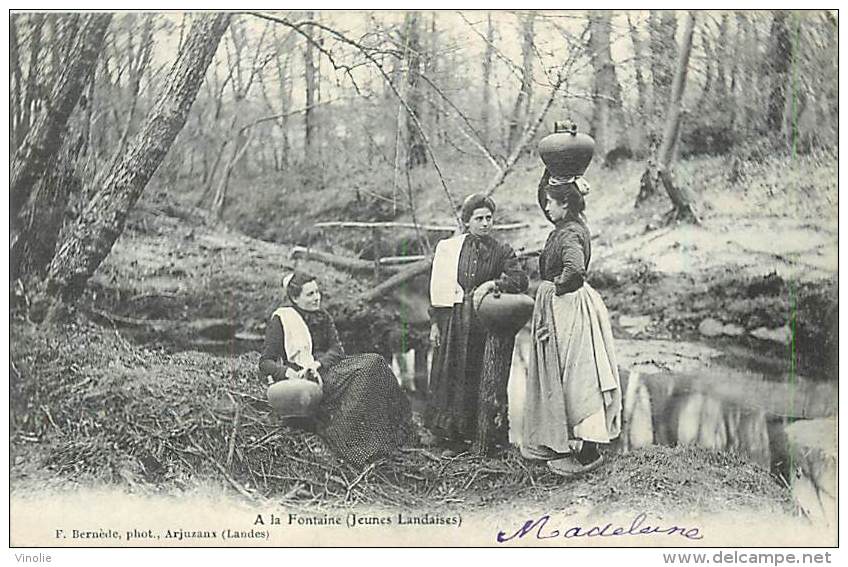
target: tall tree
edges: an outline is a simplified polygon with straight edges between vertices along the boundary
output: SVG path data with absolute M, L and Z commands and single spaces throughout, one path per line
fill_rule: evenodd
M 715 76 L 715 100 L 721 104 L 725 103 L 728 92 L 727 75 L 733 66 L 733 62 L 736 58 L 730 48 L 730 13 L 724 12 L 720 21 L 719 27 L 718 40 L 716 46 L 714 59 L 716 63 Z
M 643 62 L 647 61 L 646 53 L 647 51 L 644 40 L 642 39 L 636 26 L 632 20 L 629 12 L 627 18 L 631 41 L 633 46 L 634 55 L 633 64 L 637 90 L 637 95 L 636 116 L 633 122 L 640 135 L 637 139 L 643 139 L 646 133 L 645 123 L 648 119 L 649 100 L 647 83 L 644 75 Z
M 40 63 L 41 55 L 42 32 L 45 21 L 45 16 L 39 13 L 32 15 L 30 37 L 30 57 L 27 67 L 27 76 L 23 101 L 22 127 L 19 131 L 19 142 L 26 133 L 31 123 L 32 117 L 37 116 L 41 98 L 41 67 Z
M 677 25 L 677 19 L 674 11 L 651 11 L 649 17 L 648 24 L 650 35 L 651 64 L 653 93 L 652 100 L 654 125 L 661 123 L 669 101 L 670 92 L 675 70 L 675 62 L 678 58 L 676 37 Z
M 491 97 L 491 87 L 493 56 L 494 52 L 494 28 L 492 20 L 492 14 L 489 10 L 487 17 L 486 47 L 484 52 L 483 65 L 482 103 L 480 119 L 482 124 L 481 131 L 482 142 L 487 145 L 491 142 L 490 119 Z
M 128 215 L 184 125 L 191 107 L 221 38 L 230 21 L 231 15 L 227 13 L 214 13 L 194 17 L 187 37 L 142 127 L 119 162 L 115 163 L 99 188 L 80 215 L 68 236 L 61 244 L 49 267 L 42 296 L 46 303 L 48 320 L 56 320 L 61 317 L 65 307 L 75 302 L 83 291 L 86 283 L 108 254 L 123 230 Z
M 773 14 L 770 36 L 771 40 L 769 55 L 770 79 L 771 84 L 767 110 L 766 125 L 771 132 L 780 132 L 783 128 L 783 122 L 787 88 L 789 81 L 789 71 L 793 56 L 792 44 L 788 22 L 789 12 L 782 10 L 775 10 Z
M 758 73 L 753 71 L 759 66 L 758 51 L 758 43 L 756 38 L 755 23 L 746 11 L 736 11 L 737 41 L 735 53 L 737 64 L 737 76 L 734 82 L 733 99 L 734 127 L 736 131 L 748 133 L 755 121 L 752 116 L 756 107 Z
M 651 110 L 648 122 L 648 165 L 640 180 L 640 189 L 636 202 L 637 207 L 643 202 L 657 193 L 659 169 L 658 154 L 661 141 L 661 126 L 666 116 L 673 79 L 678 46 L 675 39 L 677 27 L 677 20 L 674 11 L 651 11 L 648 20 L 652 85 Z M 675 143 L 672 141 L 671 154 L 673 155 Z
M 422 135 L 415 123 L 423 124 L 423 96 L 421 90 L 421 84 L 422 48 L 420 24 L 421 15 L 418 11 L 407 12 L 405 25 L 407 69 L 406 102 L 408 107 L 411 112 L 406 115 L 407 151 L 407 168 L 413 168 L 427 163 L 427 154 Z
M 50 160 L 58 151 L 71 114 L 79 99 L 83 89 L 94 70 L 102 42 L 112 14 L 93 14 L 86 17 L 72 51 L 66 60 L 67 64 L 58 79 L 51 92 L 50 99 L 51 103 L 39 114 L 20 145 L 14 152 L 10 169 L 10 215 L 15 217 L 29 197 L 37 181 L 44 173 Z
M 608 153 L 619 144 L 623 118 L 621 99 L 621 89 L 617 79 L 615 66 L 612 60 L 610 43 L 611 15 L 610 11 L 592 11 L 589 18 L 590 32 L 590 40 L 589 44 L 594 72 L 594 97 L 592 131 L 596 144 L 595 152 L 605 161 Z
M 522 61 L 520 89 L 515 101 L 509 121 L 507 144 L 507 154 L 511 153 L 520 140 L 528 118 L 533 96 L 534 27 L 535 12 L 530 12 L 521 19 L 522 41 Z
M 9 21 L 10 47 L 9 55 L 10 71 L 10 150 L 16 149 L 18 139 L 18 132 L 22 122 L 21 113 L 21 104 L 23 84 L 22 73 L 20 58 L 20 51 L 17 28 L 17 18 L 13 16 Z
M 714 79 L 716 63 L 716 51 L 713 46 L 713 42 L 709 28 L 705 19 L 703 25 L 698 30 L 705 61 L 703 74 L 704 76 L 704 82 L 698 105 L 699 108 L 706 108 L 711 105 L 714 100 L 713 90 L 714 86 Z M 720 68 L 718 73 L 721 74 Z
M 313 162 L 314 158 L 315 129 L 314 108 L 316 96 L 316 79 L 315 60 L 312 31 L 312 27 L 308 26 L 305 31 L 306 35 L 306 44 L 304 53 L 305 77 L 305 106 L 306 110 L 304 114 L 304 150 L 305 162 L 308 164 Z M 307 12 L 306 17 L 307 20 L 311 20 L 315 17 L 313 12 Z
M 229 27 L 229 41 L 227 45 L 228 62 L 232 79 L 229 83 L 233 94 L 233 115 L 229 131 L 226 135 L 223 146 L 232 146 L 211 200 L 211 210 L 217 218 L 222 217 L 227 201 L 227 196 L 230 179 L 236 166 L 245 156 L 250 145 L 253 131 L 245 126 L 250 120 L 245 109 L 251 88 L 260 76 L 271 57 L 264 57 L 262 48 L 270 26 L 266 24 L 254 48 L 251 62 L 248 68 L 244 68 L 245 51 L 248 47 L 248 39 L 243 26 L 237 25 L 234 20 Z
M 145 14 L 142 21 L 141 31 L 137 47 L 134 41 L 136 22 L 134 17 L 126 20 L 128 41 L 127 50 L 128 63 L 127 67 L 128 81 L 129 108 L 126 112 L 125 123 L 116 147 L 115 156 L 122 154 L 133 125 L 139 100 L 139 95 L 142 79 L 146 71 L 151 58 L 153 42 L 153 14 Z
M 656 162 L 658 177 L 662 182 L 673 204 L 672 218 L 679 220 L 690 220 L 694 222 L 699 222 L 693 207 L 693 198 L 686 188 L 675 184 L 673 174 L 672 167 L 675 145 L 679 135 L 683 115 L 682 102 L 683 93 L 686 85 L 695 19 L 692 12 L 687 12 L 681 47 L 672 83 L 671 94 L 661 142 L 657 154 Z
M 284 47 L 283 40 L 277 36 L 277 32 L 274 28 L 274 59 L 277 82 L 279 86 L 279 99 L 282 116 L 275 122 L 279 129 L 281 139 L 279 159 L 275 158 L 275 168 L 279 171 L 287 166 L 290 158 L 289 123 L 289 116 L 288 112 L 292 104 L 292 81 L 290 75 L 290 57 L 283 58 L 282 53 Z M 276 144 L 273 148 L 276 157 Z
M 61 149 L 50 155 L 44 172 L 36 180 L 32 191 L 16 216 L 12 218 L 10 245 L 10 280 L 23 279 L 26 286 L 41 279 L 54 253 L 56 243 L 63 225 L 70 194 L 80 186 L 80 180 L 75 171 L 77 157 L 84 144 L 84 137 L 80 131 L 80 120 L 70 120 L 60 142 Z M 59 48 L 74 56 L 98 57 L 103 38 L 99 28 L 86 26 L 78 38 L 75 26 L 64 26 L 63 32 L 50 38 Z M 86 107 L 86 100 L 81 97 L 80 106 Z

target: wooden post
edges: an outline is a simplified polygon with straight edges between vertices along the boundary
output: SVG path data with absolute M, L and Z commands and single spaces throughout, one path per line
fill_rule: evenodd
M 428 355 L 428 350 L 424 344 L 420 343 L 415 345 L 414 382 L 415 391 L 420 395 L 425 396 L 428 390 L 429 370 L 427 363 Z
M 381 232 L 379 228 L 375 227 L 372 230 L 372 244 L 374 252 L 374 274 L 375 278 L 379 278 L 381 273 L 380 264 L 380 259 L 382 255 L 382 243 Z
M 497 444 L 505 445 L 508 441 L 508 417 L 507 386 L 516 336 L 490 333 L 485 342 L 483 362 L 478 399 L 477 428 L 473 446 L 474 453 L 485 454 Z

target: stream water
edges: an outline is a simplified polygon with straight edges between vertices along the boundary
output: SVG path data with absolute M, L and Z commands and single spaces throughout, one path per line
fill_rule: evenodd
M 833 525 L 836 507 L 836 444 L 837 386 L 835 380 L 812 380 L 795 374 L 787 359 L 754 351 L 740 343 L 714 341 L 709 343 L 662 340 L 638 340 L 617 337 L 615 345 L 621 375 L 624 405 L 622 434 L 614 444 L 614 450 L 625 452 L 652 445 L 695 445 L 718 451 L 733 452 L 769 470 L 777 482 L 790 486 L 800 506 L 810 518 Z M 508 386 L 510 438 L 515 443 L 521 424 L 524 389 L 530 346 L 530 330 L 526 327 L 517 335 Z M 401 384 L 410 392 L 425 390 L 432 353 L 393 352 L 392 366 Z M 395 297 L 409 325 L 427 325 L 426 295 L 419 290 L 407 289 Z M 242 342 L 245 350 L 260 348 L 262 344 L 255 339 Z M 414 406 L 423 405 L 423 395 L 413 395 Z
M 671 341 L 618 339 L 616 344 L 624 401 L 622 434 L 613 446 L 615 450 L 625 452 L 652 445 L 695 445 L 719 451 L 733 452 L 771 471 L 777 481 L 791 487 L 800 506 L 810 518 L 827 523 L 835 522 L 836 468 L 836 421 L 837 406 L 836 385 L 831 382 L 815 382 L 800 376 L 778 372 L 781 365 L 758 362 L 758 355 L 737 349 L 729 353 L 706 344 Z M 508 389 L 510 428 L 510 440 L 515 441 L 521 425 L 524 385 L 530 348 L 530 333 L 526 328 L 517 335 Z M 393 366 L 402 384 L 414 390 L 416 372 L 420 389 L 425 372 L 422 356 L 416 369 L 414 352 L 395 353 Z

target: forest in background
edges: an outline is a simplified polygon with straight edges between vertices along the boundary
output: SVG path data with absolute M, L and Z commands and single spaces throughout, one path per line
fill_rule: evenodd
M 311 194 L 333 201 L 319 212 L 350 220 L 416 218 L 416 197 L 439 190 L 441 208 L 424 214 L 450 218 L 462 196 L 475 189 L 494 193 L 535 150 L 535 142 L 551 130 L 554 120 L 570 119 L 596 139 L 596 166 L 610 168 L 627 159 L 643 162 L 644 171 L 633 195 L 634 205 L 664 189 L 672 199 L 674 217 L 698 222 L 690 187 L 674 181 L 674 162 L 699 155 L 725 155 L 730 180 L 743 178 L 746 164 L 774 156 L 833 154 L 838 150 L 837 19 L 827 11 L 473 12 L 415 12 L 333 12 L 193 14 L 120 13 L 112 14 L 14 13 L 10 19 L 11 283 L 27 301 L 49 306 L 73 304 L 122 231 L 127 216 L 148 183 L 251 234 L 294 243 L 303 237 L 296 222 Z M 462 181 L 466 172 L 488 179 L 485 187 L 467 187 Z
M 14 514 L 69 511 L 51 491 L 70 493 L 92 509 L 87 487 L 117 489 L 105 499 L 119 511 L 122 495 L 191 495 L 211 487 L 216 505 L 234 495 L 264 507 L 432 506 L 438 509 L 531 509 L 539 502 L 565 510 L 663 510 L 673 514 L 738 512 L 775 542 L 775 522 L 797 531 L 798 495 L 806 486 L 819 507 L 835 499 L 838 327 L 837 219 L 838 111 L 837 15 L 822 11 L 481 12 L 113 13 L 13 13 L 10 19 L 11 180 L 10 453 Z M 426 274 L 431 246 L 454 229 L 456 205 L 470 191 L 490 191 L 498 202 L 498 223 L 520 226 L 498 234 L 512 243 L 536 283 L 534 258 L 549 229 L 535 202 L 541 168 L 536 143 L 566 119 L 598 141 L 587 200 L 593 250 L 589 280 L 608 304 L 623 373 L 652 372 L 658 396 L 630 398 L 671 436 L 664 441 L 632 428 L 608 469 L 566 484 L 544 467 L 525 463 L 514 449 L 495 455 L 439 455 L 420 426 L 421 443 L 362 472 L 335 457 L 314 434 L 280 424 L 271 414 L 255 370 L 268 310 L 278 302 L 280 274 L 300 267 L 317 275 L 348 352 L 378 352 L 398 363 L 395 372 L 415 403 L 426 383 Z M 383 231 L 324 224 L 320 221 L 387 222 Z M 667 396 L 689 378 L 703 392 Z M 773 454 L 753 463 L 742 458 L 751 451 Z M 702 447 L 661 447 L 686 440 Z M 414 348 L 415 365 L 399 365 Z M 47 493 L 49 506 L 28 499 Z

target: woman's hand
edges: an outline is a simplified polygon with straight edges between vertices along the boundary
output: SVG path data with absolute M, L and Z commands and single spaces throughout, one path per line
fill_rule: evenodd
M 300 370 L 296 370 L 293 368 L 288 368 L 286 371 L 286 378 L 290 380 L 297 380 L 306 378 L 309 369 L 304 368 Z
M 307 379 L 310 373 L 310 369 L 306 368 L 304 368 L 297 372 L 297 379 Z
M 481 284 L 474 290 L 472 300 L 475 311 L 479 308 L 482 301 L 489 293 L 494 293 L 497 289 L 497 283 L 491 280 Z
M 496 290 L 497 286 L 496 282 L 492 280 L 480 284 L 477 289 L 481 295 L 481 296 Z
M 439 328 L 437 323 L 432 323 L 431 326 L 430 336 L 429 337 L 432 348 L 439 348 L 441 341 L 441 337 Z

